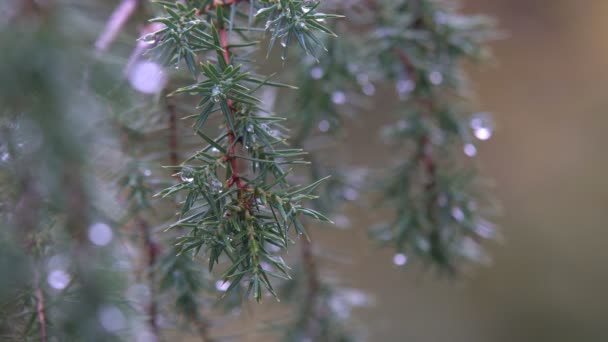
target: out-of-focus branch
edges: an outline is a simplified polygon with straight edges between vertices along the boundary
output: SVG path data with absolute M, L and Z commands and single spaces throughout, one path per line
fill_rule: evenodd
M 114 40 L 129 18 L 134 12 L 138 5 L 139 0 L 123 0 L 116 8 L 110 17 L 103 31 L 95 43 L 96 52 L 105 52 Z

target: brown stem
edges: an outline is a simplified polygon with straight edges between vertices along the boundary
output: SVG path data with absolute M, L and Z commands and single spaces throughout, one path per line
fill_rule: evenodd
M 306 275 L 307 280 L 305 297 L 306 301 L 304 310 L 304 314 L 306 322 L 304 326 L 305 336 L 313 340 L 315 340 L 318 336 L 319 323 L 323 318 L 323 312 L 317 312 L 318 308 L 318 296 L 321 288 L 316 261 L 313 252 L 313 247 L 312 242 L 308 239 L 303 239 L 303 243 L 301 251 L 302 262 Z
M 46 324 L 45 305 L 45 301 L 43 293 L 40 287 L 36 287 L 37 309 L 37 313 L 38 319 L 40 326 L 40 336 L 42 342 L 48 342 L 47 335 Z
M 248 186 L 242 179 L 240 175 L 238 162 L 235 156 L 235 147 L 238 142 L 236 135 L 228 125 L 227 127 L 228 133 L 227 133 L 229 145 L 228 153 L 224 157 L 225 160 L 230 162 L 230 164 L 232 171 L 231 175 L 227 182 L 227 186 L 229 187 L 235 184 L 239 190 L 247 190 Z M 218 31 L 221 46 L 223 50 L 223 57 L 226 64 L 230 64 L 230 57 L 228 37 L 228 30 L 224 27 L 220 27 Z M 234 104 L 232 100 L 228 100 L 228 105 L 231 115 L 234 115 Z M 222 3 L 222 6 L 226 6 L 237 3 L 239 0 L 235 0 L 228 3 L 228 0 Z M 222 0 L 216 0 L 215 2 L 216 6 Z
M 178 165 L 179 161 L 178 150 L 178 134 L 177 115 L 176 106 L 170 103 L 167 103 L 167 108 L 169 115 L 168 130 L 169 128 L 169 153 L 170 165 L 174 166 Z M 178 176 L 174 177 L 179 180 Z
M 138 225 L 143 241 L 143 248 L 146 259 L 146 271 L 148 286 L 150 290 L 150 298 L 147 304 L 148 325 L 153 334 L 158 338 L 160 335 L 157 318 L 158 314 L 158 306 L 155 294 L 155 269 L 157 258 L 159 251 L 159 246 L 154 242 L 150 233 L 150 228 L 147 222 L 142 218 L 138 216 L 136 219 L 136 224 Z

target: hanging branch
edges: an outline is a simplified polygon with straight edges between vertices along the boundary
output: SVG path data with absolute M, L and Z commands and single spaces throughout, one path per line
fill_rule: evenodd
M 373 5 L 383 26 L 375 30 L 371 38 L 379 52 L 373 57 L 383 62 L 381 73 L 396 81 L 397 93 L 405 104 L 404 117 L 385 131 L 387 138 L 397 146 L 405 146 L 402 150 L 407 156 L 385 184 L 385 199 L 394 205 L 397 217 L 393 223 L 381 226 L 373 232 L 382 242 L 395 244 L 398 253 L 408 252 L 419 255 L 450 273 L 454 272 L 457 258 L 476 260 L 483 259 L 477 242 L 494 234 L 478 203 L 483 198 L 471 181 L 474 168 L 464 161 L 465 157 L 473 158 L 477 150 L 471 140 L 467 115 L 466 88 L 462 78 L 461 60 L 478 58 L 483 55 L 483 41 L 493 37 L 487 18 L 458 15 L 453 7 L 432 0 L 418 0 L 403 2 L 376 1 Z M 463 147 L 465 155 L 457 157 L 453 146 Z M 398 264 L 406 260 L 404 256 L 396 259 Z
M 178 244 L 183 252 L 198 253 L 204 246 L 209 257 L 209 270 L 220 261 L 220 256 L 225 255 L 230 262 L 222 277 L 232 292 L 243 280 L 248 283 L 247 294 L 252 293 L 256 300 L 261 300 L 263 287 L 276 296 L 269 277 L 289 278 L 286 265 L 280 257 L 268 249 L 269 244 L 284 249 L 291 243 L 289 232 L 292 226 L 300 234 L 306 234 L 299 217 L 303 214 L 319 220 L 329 220 L 315 210 L 303 207 L 302 202 L 316 198 L 311 193 L 321 182 L 298 188 L 290 187 L 286 179 L 289 172 L 283 166 L 306 164 L 303 150 L 284 147 L 287 136 L 279 118 L 269 115 L 261 115 L 260 100 L 254 94 L 262 86 L 289 87 L 245 71 L 246 65 L 235 64 L 235 60 L 241 61 L 234 53 L 234 49 L 252 50 L 256 43 L 248 41 L 248 33 L 256 33 L 255 28 L 239 28 L 237 21 L 243 15 L 236 15 L 238 1 L 215 1 L 200 9 L 189 3 L 165 3 L 164 9 L 168 15 L 151 20 L 164 24 L 164 28 L 142 38 L 154 41 L 157 45 L 153 50 L 160 59 L 171 65 L 184 61 L 194 78 L 201 72 L 203 81 L 178 89 L 172 95 L 185 93 L 202 97 L 199 106 L 201 113 L 195 115 L 194 130 L 207 145 L 175 169 L 183 181 L 163 191 L 161 195 L 168 196 L 180 191 L 188 191 L 179 219 L 172 227 L 190 229 L 191 233 L 180 238 Z M 333 34 L 319 22 L 337 16 L 315 12 L 317 4 L 307 7 L 304 1 L 281 0 L 272 2 L 260 1 L 249 2 L 248 21 L 267 20 L 266 28 L 271 34 L 270 50 L 276 41 L 280 41 L 285 51 L 292 37 L 306 51 L 313 53 L 321 43 L 312 32 Z M 210 116 L 217 111 L 223 119 L 224 125 L 217 138 L 213 138 L 203 131 Z M 215 58 L 196 66 L 197 53 L 215 52 Z M 238 29 L 245 43 L 229 44 L 229 34 Z

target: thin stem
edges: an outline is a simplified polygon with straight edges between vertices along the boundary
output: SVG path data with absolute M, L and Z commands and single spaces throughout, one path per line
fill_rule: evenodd
M 227 124 L 229 148 L 227 155 L 225 156 L 225 160 L 229 161 L 230 163 L 232 173 L 227 183 L 228 187 L 229 187 L 236 183 L 238 190 L 247 190 L 248 188 L 247 184 L 243 181 L 240 175 L 238 162 L 235 156 L 235 147 L 238 141 L 236 135 Z M 223 50 L 223 57 L 226 64 L 229 65 L 231 57 L 229 51 L 228 30 L 223 26 L 218 29 L 220 44 Z M 232 100 L 228 100 L 228 105 L 231 115 L 234 115 L 234 104 Z M 222 2 L 221 6 L 227 6 L 238 3 L 238 0 L 235 0 L 228 3 L 229 0 Z M 215 5 L 217 5 L 221 1 L 216 0 Z
M 317 303 L 319 292 L 321 288 L 316 261 L 313 252 L 313 245 L 311 241 L 307 239 L 303 239 L 303 244 L 301 250 L 302 263 L 307 277 L 306 288 L 306 311 L 307 320 L 308 322 L 305 327 L 306 336 L 314 340 L 318 335 L 316 322 L 320 321 L 323 317 L 317 317 Z
M 44 295 L 39 285 L 38 286 L 35 291 L 37 302 L 37 313 L 38 321 L 40 325 L 40 337 L 42 342 L 47 342 L 48 340 L 46 326 L 46 317 L 45 310 L 46 312 L 45 304 L 45 300 Z
M 147 277 L 148 287 L 150 291 L 149 301 L 147 305 L 148 324 L 153 334 L 158 338 L 160 334 L 157 320 L 158 312 L 158 306 L 156 298 L 155 283 L 155 269 L 157 258 L 159 251 L 159 247 L 153 240 L 150 233 L 150 228 L 146 220 L 145 220 L 139 216 L 136 219 L 143 241 L 143 250 L 145 254 L 147 267 L 146 273 Z
M 177 113 L 175 105 L 167 102 L 167 108 L 169 115 L 168 127 L 169 131 L 169 155 L 170 165 L 175 166 L 179 164 L 178 147 L 178 134 Z M 179 180 L 179 176 L 176 175 L 175 178 Z

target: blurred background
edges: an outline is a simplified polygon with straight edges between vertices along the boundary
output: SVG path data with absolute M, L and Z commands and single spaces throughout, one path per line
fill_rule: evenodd
M 343 235 L 351 235 L 358 252 L 351 265 L 340 270 L 357 287 L 367 290 L 375 299 L 375 306 L 356 312 L 355 317 L 370 328 L 370 341 L 607 341 L 608 335 L 605 324 L 608 313 L 608 298 L 604 292 L 608 287 L 607 253 L 605 246 L 608 236 L 606 225 L 608 198 L 606 135 L 608 124 L 608 42 L 602 34 L 608 30 L 608 2 L 600 0 L 579 1 L 565 0 L 470 0 L 465 2 L 467 12 L 488 14 L 497 18 L 507 38 L 494 43 L 495 64 L 474 70 L 473 79 L 480 107 L 495 114 L 497 133 L 479 150 L 484 173 L 495 180 L 497 195 L 505 211 L 499 221 L 504 237 L 503 243 L 489 247 L 494 260 L 491 266 L 479 268 L 471 275 L 455 281 L 438 278 L 415 267 L 391 267 L 391 254 L 371 248 L 363 230 L 368 223 L 353 210 L 353 232 L 338 232 L 340 239 L 328 235 L 332 247 L 344 251 L 352 247 L 344 243 Z M 356 146 L 357 158 L 362 158 L 356 136 L 350 136 L 351 143 Z M 388 260 L 369 267 L 370 260 Z M 377 150 L 366 153 L 379 159 Z M 359 273 L 362 264 L 371 272 Z

